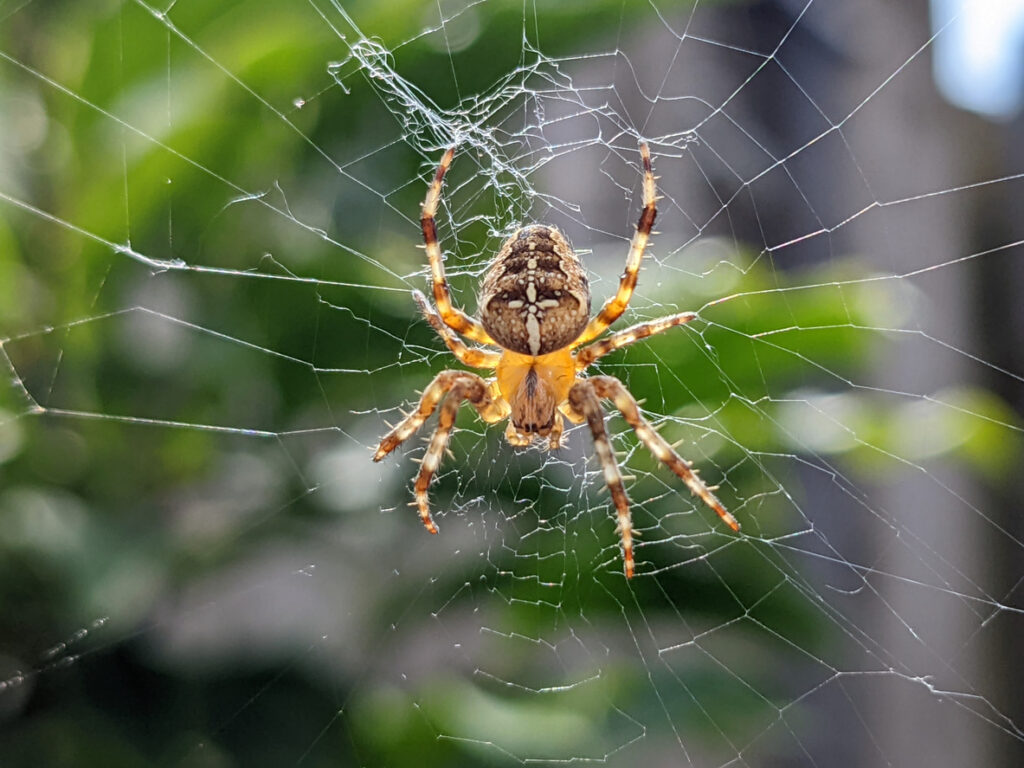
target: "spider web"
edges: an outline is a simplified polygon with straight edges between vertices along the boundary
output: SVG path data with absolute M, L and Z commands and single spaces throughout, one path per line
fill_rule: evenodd
M 8 377 L 0 396 L 0 538 L 4 624 L 0 625 L 0 754 L 5 764 L 336 765 L 583 763 L 678 765 L 1012 765 L 1024 756 L 1024 719 L 1014 653 L 1020 634 L 1022 539 L 1017 517 L 1021 376 L 1017 352 L 1020 236 L 1009 212 L 1020 193 L 1020 156 L 992 149 L 1019 129 L 974 123 L 938 100 L 931 81 L 930 54 L 961 18 L 930 19 L 922 4 L 597 4 L 586 7 L 462 0 L 391 10 L 325 0 L 302 3 L 112 1 L 80 4 L 0 3 L 0 363 Z M 735 535 L 649 455 L 617 414 L 608 419 L 638 528 L 637 577 L 626 582 L 612 508 L 585 427 L 568 430 L 562 451 L 516 450 L 465 409 L 430 494 L 441 534 L 429 537 L 407 505 L 423 444 L 414 439 L 378 466 L 369 461 L 378 439 L 440 369 L 459 366 L 417 313 L 409 291 L 428 285 L 417 210 L 444 148 L 457 144 L 437 220 L 456 303 L 475 312 L 475 289 L 500 241 L 527 220 L 558 225 L 582 255 L 598 305 L 614 291 L 641 205 L 638 141 L 649 142 L 660 189 L 658 225 L 629 311 L 615 327 L 692 309 L 700 319 L 605 358 L 593 370 L 619 377 L 742 524 Z

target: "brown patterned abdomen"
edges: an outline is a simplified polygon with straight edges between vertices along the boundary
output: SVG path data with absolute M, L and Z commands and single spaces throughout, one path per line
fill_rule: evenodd
M 479 299 L 480 321 L 488 333 L 502 347 L 522 354 L 536 356 L 550 353 L 569 345 L 578 337 L 588 323 L 590 310 L 589 285 L 580 263 L 567 239 L 553 227 L 542 225 L 528 225 L 515 232 L 502 246 L 484 279 Z

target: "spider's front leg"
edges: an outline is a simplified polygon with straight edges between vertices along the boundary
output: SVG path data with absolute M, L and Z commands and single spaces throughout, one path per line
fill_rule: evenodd
M 574 347 L 595 339 L 623 314 L 629 303 L 638 280 L 638 276 L 657 213 L 656 203 L 657 199 L 655 179 L 652 168 L 649 148 L 643 141 L 640 145 L 641 158 L 644 173 L 643 182 L 643 208 L 630 247 L 624 271 L 616 294 L 605 303 L 601 310 L 589 323 L 579 337 L 573 343 Z
M 438 425 L 423 458 L 415 485 L 415 502 L 424 525 L 430 533 L 438 533 L 437 528 L 430 515 L 427 492 L 428 488 L 446 447 L 459 407 L 464 400 L 468 400 L 487 423 L 499 421 L 507 415 L 491 395 L 491 387 L 485 380 L 475 374 L 463 371 L 447 370 L 438 374 L 424 392 L 416 410 L 409 414 L 383 438 L 372 459 L 378 462 L 416 432 L 441 402 Z
M 437 238 L 437 231 L 435 218 L 441 194 L 443 179 L 454 157 L 455 148 L 451 147 L 444 154 L 430 186 L 421 210 L 421 227 L 432 276 L 432 293 L 441 318 L 447 326 L 474 341 L 494 344 L 493 340 L 480 323 L 461 310 L 453 306 L 443 264 L 443 254 Z

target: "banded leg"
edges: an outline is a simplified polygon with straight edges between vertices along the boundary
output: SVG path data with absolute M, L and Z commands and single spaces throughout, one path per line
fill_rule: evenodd
M 415 502 L 424 525 L 430 533 L 436 534 L 438 530 L 432 519 L 429 508 L 428 489 L 447 446 L 451 431 L 454 425 L 458 410 L 463 400 L 467 400 L 474 405 L 486 421 L 498 420 L 490 418 L 492 402 L 486 384 L 483 380 L 471 374 L 456 381 L 440 406 L 438 422 L 422 461 L 414 486 Z
M 591 320 L 577 340 L 573 343 L 574 347 L 592 340 L 598 336 L 623 314 L 631 298 L 636 285 L 641 264 L 656 216 L 656 187 L 647 143 L 640 143 L 640 150 L 644 172 L 643 191 L 643 208 L 631 244 L 624 271 L 616 295 L 607 301 L 599 313 Z
M 642 441 L 658 460 L 665 464 L 686 484 L 688 488 L 719 516 L 733 531 L 738 531 L 740 527 L 736 519 L 712 493 L 718 486 L 710 487 L 700 480 L 691 464 L 678 455 L 667 441 L 659 435 L 641 415 L 636 401 L 619 380 L 610 376 L 593 376 L 588 379 L 597 395 L 611 400 Z
M 690 322 L 698 316 L 692 312 L 685 312 L 652 321 L 641 323 L 613 334 L 580 350 L 575 357 L 576 368 L 577 372 L 583 371 L 590 365 L 600 358 L 611 352 L 653 335 L 661 333 L 669 329 Z
M 444 154 L 430 186 L 421 210 L 421 227 L 432 274 L 432 289 L 435 302 L 441 317 L 445 324 L 459 333 L 475 341 L 493 344 L 493 340 L 480 324 L 461 310 L 452 306 L 450 293 L 444 270 L 442 253 L 437 237 L 435 218 L 441 192 L 443 178 L 454 157 L 455 147 L 451 147 Z
M 492 369 L 497 367 L 501 358 L 500 353 L 488 350 L 473 348 L 468 346 L 444 324 L 439 316 L 429 304 L 425 296 L 419 290 L 414 290 L 412 294 L 424 317 L 450 350 L 462 363 L 470 367 Z
M 481 377 L 469 372 L 453 370 L 446 370 L 439 373 L 424 391 L 416 410 L 410 413 L 382 439 L 373 457 L 374 462 L 381 460 L 416 432 L 435 410 L 439 402 L 457 385 L 462 382 L 480 386 L 483 394 L 478 397 L 467 397 L 473 404 L 483 420 L 488 423 L 499 421 L 507 415 L 493 398 L 490 386 Z
M 604 415 L 598 394 L 591 383 L 593 379 L 579 379 L 570 390 L 568 400 L 571 409 L 585 418 L 592 433 L 595 451 L 601 465 L 605 482 L 610 492 L 617 514 L 617 530 L 621 537 L 624 562 L 624 572 L 627 579 L 632 578 L 635 568 L 633 550 L 633 532 L 630 511 L 630 504 L 614 454 L 604 426 Z

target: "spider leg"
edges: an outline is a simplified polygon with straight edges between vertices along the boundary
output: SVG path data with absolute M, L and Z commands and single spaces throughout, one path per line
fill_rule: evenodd
M 643 191 L 643 208 L 631 244 L 624 271 L 616 295 L 607 301 L 598 315 L 591 320 L 572 346 L 577 346 L 592 340 L 598 336 L 623 314 L 631 298 L 636 285 L 641 264 L 656 216 L 656 186 L 651 164 L 649 149 L 646 143 L 640 143 L 640 150 L 644 172 Z
M 661 333 L 669 329 L 689 322 L 698 316 L 692 312 L 685 312 L 655 320 L 638 324 L 613 334 L 580 350 L 575 357 L 577 373 L 583 370 L 600 358 L 611 352 L 631 344 L 647 337 Z
M 501 358 L 501 354 L 493 351 L 469 347 L 443 323 L 441 319 L 429 304 L 425 296 L 419 290 L 414 290 L 412 294 L 424 317 L 434 330 L 442 339 L 453 354 L 464 364 L 470 367 L 492 369 L 497 367 Z
M 414 486 L 415 502 L 424 525 L 431 534 L 439 532 L 432 519 L 429 508 L 428 489 L 447 446 L 458 410 L 464 399 L 474 405 L 485 421 L 498 420 L 491 417 L 495 414 L 486 383 L 478 377 L 471 375 L 457 380 L 442 402 L 439 414 L 438 423 L 422 461 Z
M 713 494 L 713 489 L 700 480 L 690 463 L 678 455 L 667 441 L 659 435 L 641 415 L 637 402 L 620 381 L 612 376 L 593 376 L 588 379 L 597 395 L 611 400 L 642 441 L 657 459 L 669 467 L 687 486 L 693 494 L 697 496 L 709 507 L 734 531 L 738 531 L 740 526 L 736 519 Z
M 443 266 L 443 256 L 437 237 L 435 217 L 440 197 L 443 178 L 454 157 L 455 147 L 451 147 L 444 154 L 430 186 L 421 210 L 421 227 L 432 274 L 432 285 L 433 295 L 440 315 L 445 324 L 459 333 L 475 341 L 493 344 L 493 340 L 480 324 L 461 310 L 452 306 L 449 289 Z
M 485 422 L 492 423 L 500 420 L 506 416 L 500 404 L 492 397 L 493 391 L 488 383 L 475 374 L 466 371 L 446 370 L 439 373 L 424 391 L 417 408 L 409 414 L 382 439 L 373 457 L 373 461 L 380 461 L 416 432 L 435 410 L 442 398 L 461 382 L 479 383 L 484 391 L 484 395 L 476 399 L 469 398 Z
M 630 504 L 614 454 L 604 426 L 604 415 L 598 394 L 592 383 L 593 379 L 579 379 L 569 391 L 568 400 L 571 409 L 585 418 L 592 433 L 595 451 L 601 465 L 605 482 L 609 490 L 617 512 L 617 529 L 621 537 L 624 561 L 624 571 L 626 578 L 632 578 L 635 569 L 632 543 L 633 533 L 630 511 Z
M 576 410 L 566 401 L 558 407 L 559 412 L 569 420 L 572 424 L 582 424 L 586 419 L 584 415 Z

